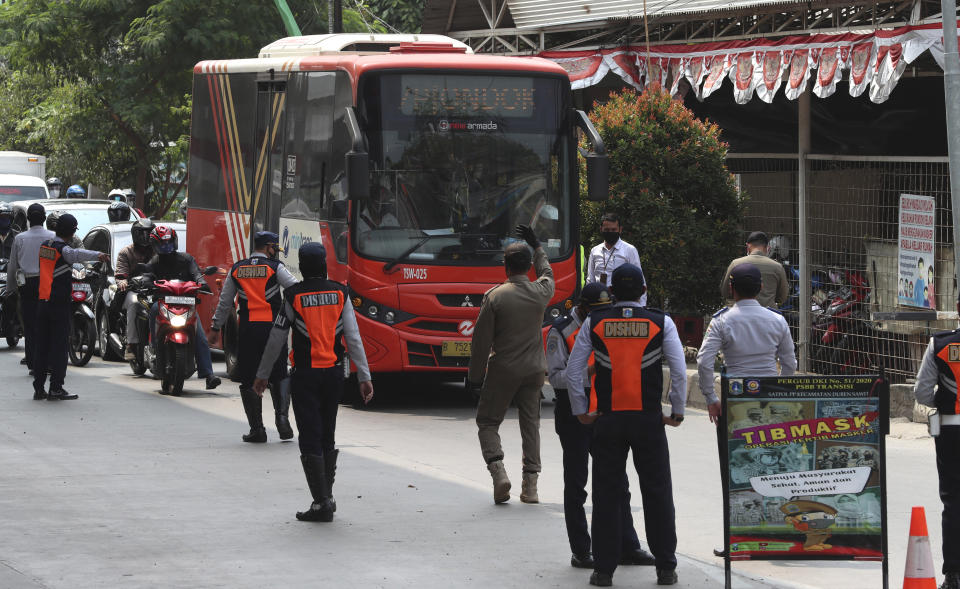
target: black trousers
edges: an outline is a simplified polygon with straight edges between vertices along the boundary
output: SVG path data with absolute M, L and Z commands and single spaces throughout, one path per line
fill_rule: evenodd
M 291 375 L 291 400 L 298 428 L 298 440 L 301 454 L 311 454 L 321 456 L 334 450 L 335 442 L 336 417 L 343 388 L 343 366 L 335 366 L 327 369 L 295 368 Z
M 240 389 L 252 389 L 258 368 L 272 328 L 273 322 L 255 322 L 241 321 L 238 327 L 238 343 L 237 358 L 239 367 Z M 278 382 L 287 376 L 287 349 L 285 345 L 275 364 L 269 380 L 272 384 Z
M 943 560 L 943 573 L 960 573 L 960 426 L 943 426 L 940 435 L 935 438 L 940 497 L 944 507 L 942 516 Z
M 46 380 L 46 368 L 50 369 L 50 390 L 59 390 L 63 386 L 66 372 L 70 330 L 70 322 L 72 307 L 70 303 L 54 303 L 40 300 L 37 304 L 35 319 L 36 326 L 33 364 L 34 376 L 34 388 L 37 390 L 44 387 Z
M 653 412 L 612 412 L 600 416 L 595 423 L 592 445 L 593 463 L 593 520 L 592 524 L 595 570 L 613 575 L 621 556 L 622 505 L 627 491 L 624 483 L 628 453 L 632 452 L 634 465 L 638 474 L 644 514 L 646 537 L 659 569 L 675 569 L 677 539 L 668 446 L 661 414 L 658 410 Z
M 39 281 L 39 277 L 27 277 L 25 283 L 19 289 L 19 295 L 22 323 L 24 336 L 25 356 L 29 370 L 33 368 L 34 351 L 36 339 L 37 312 Z
M 590 450 L 594 427 L 582 424 L 572 413 L 567 392 L 562 390 L 555 390 L 556 396 L 554 415 L 555 419 L 555 430 L 559 437 L 563 455 L 564 500 L 563 506 L 568 539 L 572 553 L 580 555 L 591 551 L 591 539 L 589 534 L 584 506 L 587 497 L 586 486 L 588 478 L 588 467 Z M 621 548 L 625 551 L 641 548 L 635 528 L 630 505 L 631 496 L 628 489 L 628 483 L 624 472 L 625 493 L 622 512 L 621 536 Z

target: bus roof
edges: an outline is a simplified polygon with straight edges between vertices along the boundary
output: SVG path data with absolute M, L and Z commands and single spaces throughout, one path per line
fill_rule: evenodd
M 326 34 L 282 38 L 262 48 L 259 55 L 260 58 L 299 57 L 348 52 L 387 52 L 403 43 L 425 43 L 450 45 L 468 53 L 473 53 L 472 49 L 464 43 L 442 35 L 428 34 Z

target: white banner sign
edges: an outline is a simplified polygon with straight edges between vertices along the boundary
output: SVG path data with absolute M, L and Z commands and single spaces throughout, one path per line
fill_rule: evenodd
M 901 194 L 899 210 L 899 304 L 912 306 L 935 309 L 935 255 L 936 204 L 935 197 Z

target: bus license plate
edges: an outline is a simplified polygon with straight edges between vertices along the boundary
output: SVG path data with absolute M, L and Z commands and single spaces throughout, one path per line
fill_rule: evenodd
M 72 285 L 72 289 L 75 291 L 79 291 L 87 293 L 91 293 L 92 291 L 91 287 L 88 283 L 78 282 L 74 282 Z
M 442 345 L 442 356 L 449 357 L 469 357 L 471 354 L 471 342 L 455 341 L 445 341 Z
M 185 305 L 195 305 L 195 298 L 187 296 L 164 296 L 164 302 L 168 304 Z

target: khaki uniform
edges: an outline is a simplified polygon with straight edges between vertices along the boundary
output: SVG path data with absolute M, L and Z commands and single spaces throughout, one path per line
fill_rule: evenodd
M 471 382 L 484 381 L 476 418 L 482 453 L 487 464 L 504 458 L 498 429 L 511 402 L 515 400 L 518 409 L 522 441 L 524 472 L 540 472 L 540 442 L 539 438 L 540 394 L 546 369 L 542 335 L 543 314 L 555 291 L 552 271 L 542 248 L 538 248 L 532 259 L 538 280 L 532 281 L 525 275 L 512 277 L 485 293 L 472 339 L 472 353 L 468 376 Z
M 786 301 L 789 295 L 789 284 L 783 266 L 776 261 L 759 252 L 755 252 L 733 260 L 728 267 L 722 278 L 720 286 L 721 297 L 728 301 L 733 301 L 733 295 L 730 284 L 730 274 L 734 267 L 747 262 L 754 264 L 761 271 L 762 287 L 756 298 L 762 307 L 774 307 Z

